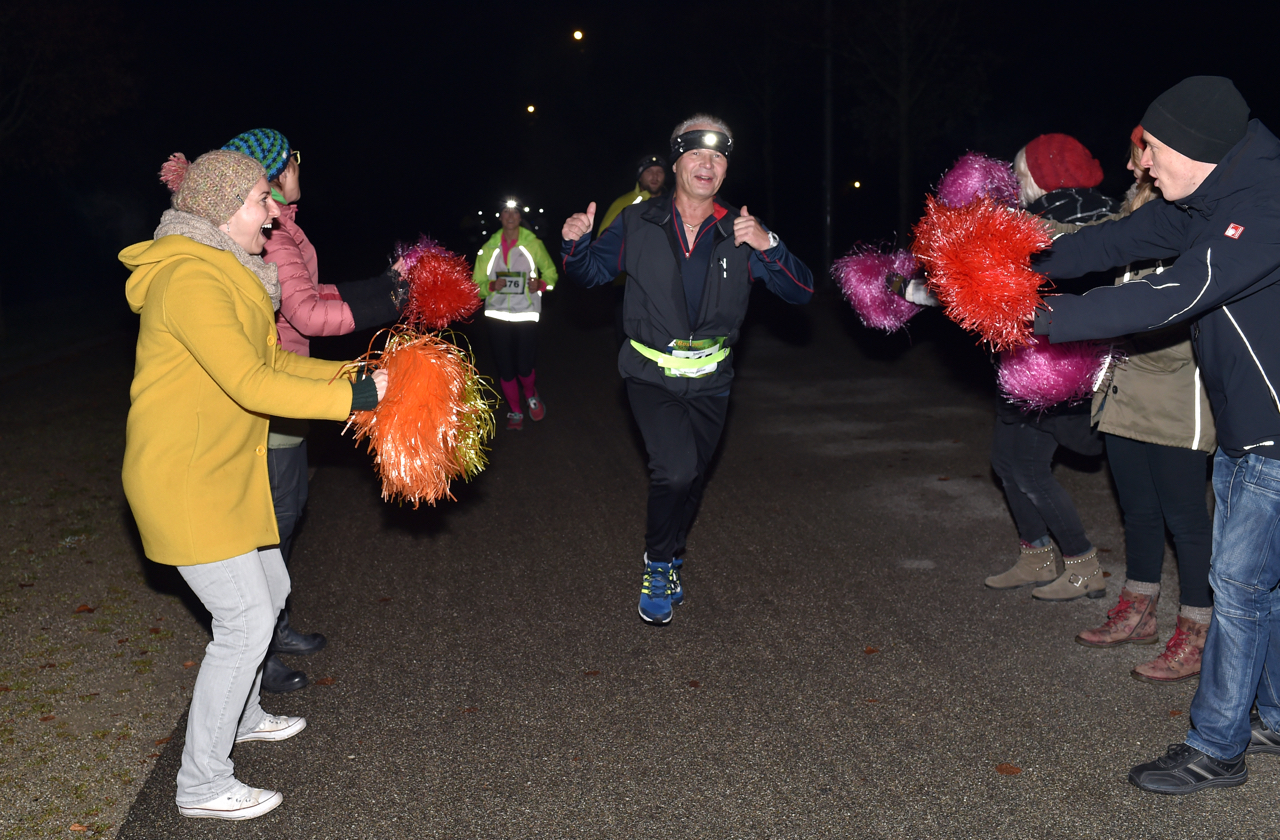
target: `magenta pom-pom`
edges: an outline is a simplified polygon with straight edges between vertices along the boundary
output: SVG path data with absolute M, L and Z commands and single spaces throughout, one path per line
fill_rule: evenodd
M 858 249 L 832 263 L 831 273 L 864 325 L 871 328 L 892 332 L 900 329 L 923 308 L 904 299 L 892 291 L 888 285 L 889 274 L 897 274 L 908 278 L 920 275 L 920 268 L 914 256 L 908 251 L 897 251 L 887 254 L 873 249 Z
M 1009 164 L 974 152 L 968 152 L 957 160 L 951 169 L 940 179 L 936 192 L 938 199 L 951 208 L 964 207 L 977 198 L 986 196 L 1001 204 L 1012 208 L 1018 206 L 1020 192 L 1018 182 Z
M 1112 346 L 1087 341 L 1050 344 L 1046 338 L 1032 336 L 1028 345 L 1001 353 L 997 382 L 1005 397 L 1025 411 L 1043 411 L 1056 405 L 1080 402 L 1090 396 L 1112 357 Z
M 162 166 L 159 175 L 160 179 L 168 187 L 171 192 L 176 194 L 185 178 L 190 164 L 181 152 L 173 154 Z

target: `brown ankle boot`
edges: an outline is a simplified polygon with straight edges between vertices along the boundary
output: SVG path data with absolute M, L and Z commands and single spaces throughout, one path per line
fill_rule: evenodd
M 1136 679 L 1156 683 L 1168 683 L 1181 681 L 1200 676 L 1201 661 L 1209 624 L 1195 621 L 1180 615 L 1177 620 L 1175 635 L 1168 641 L 1165 651 L 1153 660 L 1136 666 L 1130 673 Z
M 1105 597 L 1105 584 L 1095 548 L 1082 555 L 1063 557 L 1065 569 L 1061 576 L 1048 585 L 1039 587 L 1032 591 L 1032 597 L 1038 600 L 1059 601 L 1070 601 L 1081 597 L 1100 598 Z
M 1021 552 L 1018 560 L 1014 566 L 1001 574 L 986 578 L 984 582 L 986 587 L 1001 590 L 1018 588 L 1033 585 L 1040 585 L 1051 581 L 1057 576 L 1058 552 L 1056 545 L 1051 542 L 1047 547 L 1033 547 L 1025 543 L 1021 545 Z
M 1123 587 L 1117 605 L 1107 612 L 1108 619 L 1102 626 L 1084 631 L 1075 637 L 1076 642 L 1084 646 L 1099 647 L 1108 647 L 1126 643 L 1152 644 L 1158 641 L 1156 623 L 1156 608 L 1158 600 L 1158 592 L 1155 596 L 1133 593 Z

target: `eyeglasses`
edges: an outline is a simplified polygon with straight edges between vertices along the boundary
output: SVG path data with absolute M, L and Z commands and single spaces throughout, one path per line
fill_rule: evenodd
M 301 163 L 301 158 L 300 151 L 296 150 L 293 150 L 290 155 L 295 164 L 300 165 Z

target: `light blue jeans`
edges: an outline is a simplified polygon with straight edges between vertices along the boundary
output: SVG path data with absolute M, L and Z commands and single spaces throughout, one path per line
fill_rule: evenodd
M 181 767 L 178 774 L 176 801 L 179 806 L 201 805 L 218 798 L 237 785 L 230 755 L 236 737 L 253 732 L 265 715 L 259 704 L 261 668 L 278 615 L 290 591 L 290 580 L 281 554 L 277 547 L 253 551 L 215 563 L 178 567 L 180 573 L 212 616 L 213 639 L 208 645 L 196 679 L 190 707 Z
M 1218 450 L 1214 460 L 1213 481 L 1215 505 L 1210 583 L 1214 592 L 1214 610 L 1206 641 L 1199 687 L 1190 708 L 1191 726 L 1185 743 L 1218 759 L 1229 760 L 1243 754 L 1250 741 L 1249 711 L 1256 698 L 1259 712 L 1269 727 L 1280 732 L 1280 571 L 1280 461 L 1251 453 L 1235 459 Z

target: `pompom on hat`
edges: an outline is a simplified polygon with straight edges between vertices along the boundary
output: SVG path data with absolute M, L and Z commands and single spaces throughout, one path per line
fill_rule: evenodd
M 286 137 L 280 132 L 267 128 L 260 128 L 245 132 L 228 141 L 222 148 L 226 150 L 237 151 L 254 158 L 263 165 L 269 181 L 274 180 L 282 173 L 288 164 L 292 149 Z
M 1101 164 L 1080 141 L 1066 134 L 1054 133 L 1038 136 L 1025 146 L 1025 157 L 1029 173 L 1037 186 L 1047 192 L 1063 188 L 1094 188 L 1103 180 L 1104 174 Z
M 160 177 L 173 193 L 172 204 L 174 209 L 196 215 L 218 226 L 228 221 L 240 208 L 254 186 L 265 174 L 263 166 L 253 158 L 235 151 L 218 150 L 209 152 L 190 162 L 180 153 L 173 154 L 161 168 Z
M 1156 98 L 1144 113 L 1141 124 L 1148 133 L 1170 148 L 1191 159 L 1217 165 L 1248 132 L 1249 106 L 1229 78 L 1215 76 L 1194 76 L 1185 79 Z

